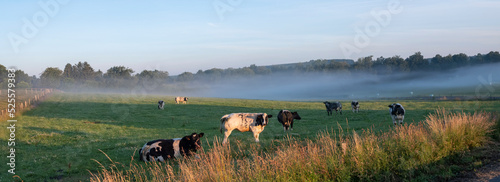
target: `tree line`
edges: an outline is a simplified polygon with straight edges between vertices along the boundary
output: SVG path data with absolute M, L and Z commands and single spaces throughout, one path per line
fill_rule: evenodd
M 463 53 L 445 56 L 437 55 L 431 58 L 424 58 L 419 51 L 407 58 L 403 58 L 399 56 L 373 58 L 373 56 L 362 57 L 355 61 L 347 59 L 333 59 L 329 60 L 325 59 L 312 60 L 308 62 L 263 66 L 257 66 L 253 64 L 247 67 L 239 68 L 228 68 L 226 69 L 214 68 L 206 70 L 200 70 L 195 73 L 187 72 L 171 77 L 167 71 L 153 70 L 144 70 L 139 73 L 135 73 L 133 69 L 123 66 L 114 66 L 103 72 L 100 70 L 95 70 L 91 65 L 86 62 L 79 62 L 73 65 L 67 63 L 63 70 L 56 67 L 47 67 L 38 79 L 36 76 L 30 76 L 21 70 L 16 70 L 16 86 L 19 88 L 55 88 L 65 90 L 76 90 L 84 88 L 109 88 L 113 89 L 126 88 L 132 88 L 138 85 L 157 85 L 157 87 L 163 87 L 171 84 L 193 82 L 206 83 L 269 75 L 277 73 L 286 73 L 298 75 L 305 73 L 314 73 L 318 72 L 328 74 L 332 73 L 343 74 L 349 74 L 357 72 L 369 73 L 376 75 L 387 75 L 399 73 L 422 72 L 437 72 L 451 70 L 457 68 L 492 63 L 496 63 L 500 62 L 500 55 L 498 51 L 492 51 L 486 54 L 478 54 L 473 56 L 469 56 Z M 0 84 L 2 88 L 6 88 L 7 80 L 7 68 L 0 64 Z

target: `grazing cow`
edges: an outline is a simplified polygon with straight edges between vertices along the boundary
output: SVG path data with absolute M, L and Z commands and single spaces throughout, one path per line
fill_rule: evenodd
M 388 106 L 391 109 L 389 109 L 393 122 L 394 125 L 397 125 L 397 121 L 400 123 L 398 124 L 403 124 L 404 117 L 405 111 L 405 110 L 402 105 L 398 103 L 395 103 Z
M 241 132 L 252 131 L 256 142 L 259 142 L 259 135 L 264 129 L 264 128 L 268 123 L 268 118 L 271 118 L 272 116 L 265 113 L 233 113 L 231 114 L 224 115 L 221 119 L 220 132 L 224 131 L 224 137 L 223 144 L 227 143 L 230 133 L 235 129 Z
M 164 105 L 165 105 L 164 101 L 160 100 L 159 102 L 158 100 L 158 109 L 164 109 Z
M 140 149 L 139 153 L 141 161 L 159 161 L 163 162 L 167 159 L 176 158 L 183 156 L 190 156 L 196 153 L 201 147 L 201 142 L 200 138 L 203 137 L 204 133 L 196 134 L 198 133 L 193 133 L 190 135 L 182 137 L 184 138 L 164 139 L 160 139 L 148 142 Z
M 332 114 L 332 110 L 335 110 L 337 114 L 339 110 L 341 115 L 342 115 L 342 106 L 340 102 L 336 102 L 334 103 L 326 101 L 324 102 L 322 103 L 324 103 L 327 110 L 327 114 L 329 115 Z
M 354 112 L 359 112 L 359 107 L 360 109 L 359 102 L 357 101 L 352 101 L 351 104 L 353 113 Z
M 277 117 L 279 122 L 282 124 L 285 132 L 290 128 L 292 131 L 293 129 L 293 121 L 294 119 L 301 120 L 301 118 L 297 112 L 291 112 L 287 110 L 280 110 Z
M 188 100 L 188 98 L 186 97 L 176 97 L 175 100 L 176 104 L 179 104 L 179 102 L 185 103 L 186 104 Z

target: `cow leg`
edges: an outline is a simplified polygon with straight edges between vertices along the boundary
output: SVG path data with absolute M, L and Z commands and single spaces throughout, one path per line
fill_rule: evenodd
M 231 134 L 232 130 L 226 130 L 224 133 L 224 139 L 222 143 L 224 144 L 227 143 L 229 135 Z
M 254 133 L 254 137 L 256 142 L 259 142 L 259 134 L 261 133 Z

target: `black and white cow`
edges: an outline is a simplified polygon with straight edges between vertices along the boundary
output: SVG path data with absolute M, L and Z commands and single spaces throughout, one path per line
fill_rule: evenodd
M 259 142 L 259 134 L 263 131 L 265 126 L 267 125 L 269 120 L 272 116 L 265 113 L 232 113 L 230 114 L 224 115 L 221 119 L 220 132 L 222 133 L 224 130 L 224 137 L 223 144 L 227 143 L 228 138 L 232 131 L 236 129 L 241 132 L 252 131 L 256 142 Z
M 176 104 L 179 104 L 181 102 L 185 104 L 187 104 L 188 98 L 186 97 L 176 97 L 175 100 Z
M 301 120 L 301 118 L 297 112 L 291 112 L 287 110 L 280 110 L 277 117 L 279 122 L 282 124 L 285 132 L 290 129 L 293 130 L 293 121 L 294 119 Z
M 330 102 L 327 101 L 323 102 L 325 105 L 327 112 L 328 115 L 332 114 L 332 110 L 335 110 L 337 114 L 339 110 L 341 115 L 342 115 L 342 106 L 340 102 Z
M 200 138 L 204 136 L 204 133 L 196 134 L 198 133 L 193 133 L 190 135 L 182 137 L 184 138 L 164 139 L 160 139 L 148 142 L 140 149 L 139 154 L 141 161 L 159 161 L 164 162 L 166 159 L 177 158 L 184 156 L 190 156 L 196 154 L 197 150 L 201 149 L 201 142 Z
M 165 105 L 164 101 L 160 100 L 159 102 L 158 100 L 158 109 L 164 109 L 164 105 Z
M 351 103 L 352 111 L 355 112 L 359 112 L 359 107 L 360 109 L 359 102 L 357 101 L 352 101 Z
M 401 104 L 397 103 L 394 103 L 388 106 L 389 108 L 390 114 L 394 125 L 397 125 L 397 123 L 402 124 L 404 119 L 405 110 Z

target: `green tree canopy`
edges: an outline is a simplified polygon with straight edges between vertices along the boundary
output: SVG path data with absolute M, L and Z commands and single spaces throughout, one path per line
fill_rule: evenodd
M 63 71 L 58 68 L 54 67 L 49 67 L 45 69 L 40 78 L 42 87 L 53 88 L 59 88 L 61 81 Z

